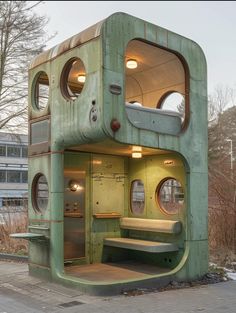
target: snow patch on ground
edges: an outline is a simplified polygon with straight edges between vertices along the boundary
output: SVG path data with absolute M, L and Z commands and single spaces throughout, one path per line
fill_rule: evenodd
M 231 279 L 236 281 L 236 272 L 232 272 L 227 269 L 226 270 L 227 277 Z
M 230 267 L 230 268 L 223 267 L 216 265 L 218 264 L 212 263 L 210 261 L 209 266 L 212 268 L 216 270 L 221 270 L 225 273 L 224 276 L 229 279 L 236 281 L 236 262 L 231 262 Z

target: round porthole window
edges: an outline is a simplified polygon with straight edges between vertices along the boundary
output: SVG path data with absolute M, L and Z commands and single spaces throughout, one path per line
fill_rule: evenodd
M 167 93 L 167 94 L 163 96 L 158 106 L 159 107 L 164 110 L 168 110 L 176 112 L 180 114 L 182 122 L 184 120 L 185 116 L 185 99 L 183 95 L 181 93 L 177 92 L 170 92 L 172 93 Z
M 81 93 L 83 89 L 86 80 L 86 76 L 85 67 L 82 61 L 78 58 L 71 58 L 65 65 L 62 72 L 61 79 L 61 90 L 64 97 L 71 100 L 75 100 Z
M 48 204 L 49 193 L 48 184 L 46 178 L 43 174 L 39 174 L 35 176 L 35 177 L 32 184 L 32 190 L 33 200 L 32 198 L 33 206 L 34 210 L 39 213 L 43 213 L 46 209 Z
M 133 214 L 135 214 L 139 215 L 143 213 L 145 205 L 145 196 L 144 185 L 142 181 L 140 180 L 134 180 L 131 185 L 131 210 Z
M 161 208 L 165 213 L 170 214 L 176 214 L 180 211 L 179 210 L 183 208 L 184 204 L 184 192 L 183 188 L 180 183 L 180 182 L 173 178 L 169 178 L 161 182 L 157 188 L 156 193 L 157 200 Z
M 34 103 L 37 110 L 42 111 L 45 109 L 48 104 L 49 94 L 49 79 L 47 74 L 43 71 L 41 71 L 37 76 L 35 85 L 34 90 Z

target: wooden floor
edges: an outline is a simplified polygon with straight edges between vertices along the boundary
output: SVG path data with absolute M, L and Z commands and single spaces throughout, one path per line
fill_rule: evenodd
M 139 263 L 131 261 L 115 263 L 108 263 L 104 264 L 102 263 L 85 265 L 73 266 L 65 266 L 65 273 L 70 276 L 77 277 L 90 281 L 94 281 L 107 282 L 123 280 L 132 279 L 141 279 L 150 277 L 150 276 L 169 272 L 171 269 L 161 268 L 156 266 Z

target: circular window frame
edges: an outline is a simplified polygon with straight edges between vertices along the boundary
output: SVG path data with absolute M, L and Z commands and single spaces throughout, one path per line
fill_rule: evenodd
M 162 95 L 157 104 L 156 108 L 161 109 L 162 109 L 162 107 L 164 103 L 165 100 L 171 95 L 176 93 L 182 96 L 185 103 L 186 99 L 185 94 L 183 94 L 180 92 L 176 90 L 170 90 L 172 91 L 168 91 Z M 186 105 L 184 106 L 185 108 L 186 111 Z M 185 118 L 185 116 L 184 119 L 182 123 L 184 122 Z M 185 112 L 184 116 L 187 114 Z M 177 110 L 176 112 L 178 113 Z
M 86 68 L 84 63 L 81 58 L 75 56 L 66 61 L 61 72 L 60 79 L 60 88 L 62 96 L 68 101 L 76 101 L 79 97 L 80 96 L 75 96 L 74 95 L 75 99 L 72 98 L 74 97 L 70 95 L 68 91 L 68 79 L 70 71 L 71 71 L 72 65 L 74 62 L 79 60 L 83 64 L 85 71 L 85 77 L 86 75 Z M 85 81 L 82 90 L 85 88 L 86 80 Z
M 48 186 L 48 182 L 46 176 L 46 175 L 41 172 L 35 175 L 32 181 L 31 188 L 31 199 L 33 208 L 35 212 L 35 213 L 40 214 L 44 214 L 48 207 L 48 203 L 46 207 L 42 209 L 38 207 L 38 204 L 36 199 L 37 197 L 37 185 L 38 181 L 42 175 L 43 176 L 44 176 L 46 180 Z M 49 202 L 49 196 L 48 198 L 48 202 Z M 48 187 L 48 192 L 49 192 L 49 188 Z
M 40 113 L 44 113 L 47 109 L 48 111 L 51 90 L 50 85 L 50 81 L 48 73 L 44 70 L 40 70 L 40 71 L 36 73 L 33 79 L 31 93 L 31 103 L 34 110 Z M 47 75 L 48 81 L 49 82 L 48 85 L 49 89 L 48 94 L 48 100 L 46 106 L 44 108 L 40 109 L 37 103 L 36 98 L 36 90 L 37 82 L 39 78 L 42 73 L 45 73 Z
M 143 216 L 145 213 L 146 198 L 145 193 L 145 186 L 142 180 L 143 179 L 134 179 L 133 181 L 132 179 L 130 190 L 130 211 L 132 215 L 137 216 Z M 132 209 L 132 187 L 134 182 L 136 182 L 137 181 L 141 181 L 143 185 L 144 193 L 144 202 L 143 209 L 141 213 L 135 213 Z
M 184 189 L 182 186 L 182 185 L 179 180 L 178 181 L 175 177 L 169 176 L 170 177 L 166 177 L 160 181 L 156 188 L 155 193 L 155 198 L 157 206 L 159 207 L 161 212 L 168 216 L 171 216 L 179 214 L 179 211 L 183 209 L 184 207 L 184 203 L 183 206 L 176 212 L 172 212 L 174 213 L 168 212 L 163 206 L 160 197 L 160 192 L 161 188 L 165 182 L 171 179 L 176 181 L 180 183 L 182 188 Z M 184 192 L 184 197 L 185 195 L 185 190 Z
M 183 96 L 185 105 L 184 108 L 185 108 L 184 113 L 184 117 L 182 121 L 181 120 L 182 130 L 184 130 L 186 129 L 188 124 L 189 124 L 189 116 L 190 112 L 189 105 L 189 97 L 188 92 L 182 93 L 177 90 L 170 90 L 166 92 L 160 97 L 160 98 L 157 103 L 156 108 L 158 109 L 162 109 L 163 102 L 164 102 L 167 97 L 174 93 L 177 93 Z M 178 113 L 177 111 L 176 113 Z

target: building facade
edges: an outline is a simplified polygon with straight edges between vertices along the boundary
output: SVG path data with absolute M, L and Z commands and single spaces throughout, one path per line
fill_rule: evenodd
M 23 207 L 27 204 L 28 192 L 28 135 L 6 133 L 0 132 L 0 209 L 8 207 Z

